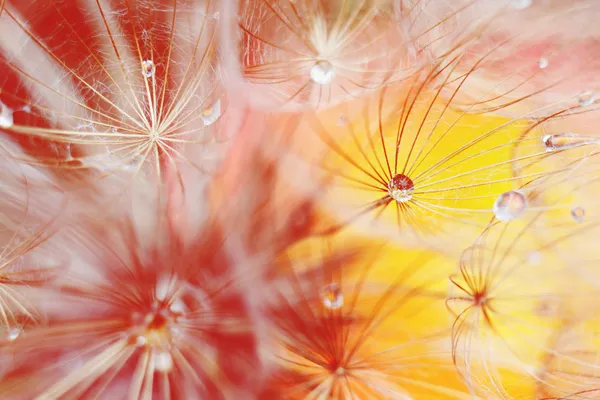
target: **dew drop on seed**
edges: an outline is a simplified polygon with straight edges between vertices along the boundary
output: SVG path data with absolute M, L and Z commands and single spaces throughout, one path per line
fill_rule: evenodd
M 513 220 L 513 219 L 517 218 L 523 214 L 527 206 L 527 200 L 524 194 L 518 191 L 509 191 L 500 195 L 495 202 L 493 206 L 493 210 L 495 217 L 499 220 L 504 222 Z
M 318 84 L 322 85 L 326 85 L 330 83 L 333 79 L 335 75 L 335 70 L 333 66 L 330 62 L 324 60 L 320 60 L 310 69 L 310 76 L 313 81 Z
M 147 78 L 149 78 L 153 76 L 156 68 L 152 60 L 146 60 L 142 61 L 142 74 Z
M 389 181 L 388 187 L 388 195 L 395 200 L 400 203 L 406 202 L 412 199 L 412 197 L 414 190 L 414 183 L 410 178 L 403 174 L 398 174 Z
M 529 264 L 536 265 L 540 265 L 542 260 L 542 253 L 541 253 L 538 251 L 531 251 L 527 256 L 527 261 Z
M 326 308 L 331 309 L 338 309 L 343 306 L 344 301 L 342 292 L 338 285 L 333 283 L 334 284 L 329 284 L 324 287 L 322 292 L 323 298 L 323 304 Z
M 165 351 L 161 351 L 155 354 L 154 359 L 155 369 L 162 372 L 168 372 L 172 369 L 173 365 L 173 361 L 172 357 L 170 353 Z
M 588 106 L 594 104 L 595 100 L 595 95 L 591 92 L 583 92 L 585 93 L 581 93 L 578 97 L 578 104 L 583 107 Z
M 525 9 L 532 5 L 532 0 L 511 0 L 511 5 L 513 8 L 518 10 Z
M 136 337 L 135 342 L 136 346 L 142 346 L 146 345 L 147 341 L 146 337 L 142 335 L 140 335 Z
M 3 128 L 8 128 L 12 127 L 14 123 L 13 110 L 2 102 L 0 102 L 0 127 Z
M 545 147 L 547 152 L 551 152 L 555 151 L 564 150 L 580 146 L 598 143 L 598 139 L 591 137 L 583 136 L 572 133 L 561 133 L 559 134 L 546 135 L 542 137 L 542 141 Z
M 540 69 L 544 69 L 549 66 L 549 61 L 547 58 L 543 57 L 538 60 L 538 66 Z
M 6 333 L 6 338 L 10 341 L 16 340 L 20 334 L 21 332 L 22 331 L 18 328 L 10 328 Z
M 572 208 L 571 213 L 572 218 L 577 222 L 583 222 L 585 218 L 585 209 L 579 206 Z
M 221 101 L 219 98 L 213 105 L 204 109 L 202 113 L 201 117 L 205 125 L 205 126 L 209 126 L 213 124 L 220 118 L 221 114 Z

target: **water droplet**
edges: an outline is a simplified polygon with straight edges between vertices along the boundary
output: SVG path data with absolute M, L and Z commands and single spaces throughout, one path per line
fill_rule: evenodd
M 598 139 L 591 137 L 582 136 L 572 133 L 561 133 L 559 134 L 546 135 L 542 137 L 542 141 L 545 147 L 547 152 L 551 152 L 560 150 L 564 150 L 580 146 L 598 143 Z
M 585 209 L 582 207 L 578 206 L 573 208 L 572 207 L 571 214 L 572 218 L 577 222 L 583 222 L 585 218 Z
M 215 12 L 216 13 L 213 13 L 212 17 L 214 18 L 212 19 L 219 20 L 220 16 L 219 12 Z
M 147 78 L 149 78 L 153 76 L 156 68 L 152 60 L 146 60 L 142 61 L 142 74 Z
M 13 126 L 14 122 L 13 114 L 13 110 L 2 102 L 0 102 L 0 127 L 3 128 L 9 128 Z
M 406 202 L 412 199 L 412 197 L 414 190 L 414 183 L 410 178 L 403 174 L 398 174 L 392 178 L 388 185 L 388 192 L 389 196 L 395 200 L 400 203 Z
M 6 338 L 10 341 L 16 340 L 21 333 L 21 330 L 18 328 L 10 328 L 6 333 Z
M 538 251 L 531 251 L 527 256 L 527 261 L 529 264 L 536 265 L 540 265 L 542 260 L 542 254 Z
M 513 220 L 513 219 L 517 218 L 523 214 L 527 206 L 527 200 L 525 195 L 518 191 L 509 191 L 500 195 L 495 202 L 493 206 L 493 211 L 497 219 L 504 222 Z
M 549 64 L 549 60 L 547 58 L 543 57 L 541 57 L 538 61 L 538 65 L 540 69 L 545 69 Z
M 172 357 L 170 353 L 165 351 L 160 351 L 154 355 L 154 359 L 155 369 L 162 372 L 168 372 L 172 369 L 173 365 L 173 361 Z
M 136 346 L 142 346 L 146 345 L 147 341 L 146 337 L 142 335 L 140 335 L 136 337 L 135 342 Z
M 338 285 L 333 283 L 326 285 L 323 289 L 323 303 L 326 308 L 331 309 L 338 309 L 343 306 L 344 301 L 342 292 Z
M 202 112 L 201 117 L 205 125 L 205 126 L 209 126 L 213 124 L 218 120 L 221 115 L 221 102 L 219 98 L 212 106 L 205 108 Z
M 521 10 L 522 9 L 528 8 L 532 4 L 532 0 L 512 0 L 511 2 L 511 6 L 515 9 Z
M 581 93 L 578 97 L 578 104 L 583 107 L 588 106 L 594 104 L 595 100 L 595 98 L 594 93 L 590 92 L 583 92 L 585 93 Z
M 324 60 L 320 60 L 310 69 L 310 76 L 313 81 L 318 84 L 322 85 L 326 85 L 331 82 L 335 75 L 335 71 L 334 66 L 329 62 Z

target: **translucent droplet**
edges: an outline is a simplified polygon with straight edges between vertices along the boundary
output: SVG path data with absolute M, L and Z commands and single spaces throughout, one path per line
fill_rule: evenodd
M 18 328 L 10 328 L 6 333 L 6 338 L 10 341 L 16 340 L 21 333 L 21 330 Z
M 511 1 L 511 5 L 514 9 L 518 9 L 518 10 L 527 8 L 532 5 L 532 0 L 513 0 Z
M 583 92 L 585 93 L 581 93 L 578 97 L 578 104 L 583 107 L 584 106 L 588 106 L 594 104 L 595 100 L 595 98 L 594 93 L 590 92 Z
M 580 146 L 598 143 L 598 139 L 591 137 L 582 136 L 572 133 L 562 133 L 558 134 L 547 135 L 543 136 L 542 141 L 545 147 L 547 152 L 551 152 L 560 150 L 564 150 Z
M 344 301 L 342 292 L 340 288 L 337 284 L 327 284 L 323 289 L 323 303 L 326 308 L 331 309 L 338 309 L 343 306 Z
M 156 68 L 152 60 L 146 60 L 142 61 L 142 74 L 147 78 L 149 78 L 153 76 Z
M 214 18 L 212 19 L 219 20 L 220 16 L 219 12 L 215 12 L 216 13 L 213 13 L 212 17 Z
M 0 127 L 3 128 L 8 128 L 12 127 L 14 123 L 13 110 L 2 102 L 0 102 Z
M 547 58 L 543 57 L 541 57 L 538 61 L 538 65 L 540 69 L 545 69 L 549 64 L 549 60 Z
M 147 341 L 146 337 L 142 335 L 140 335 L 136 337 L 135 342 L 136 346 L 142 346 L 146 345 Z
M 414 183 L 410 178 L 403 174 L 398 174 L 392 178 L 388 185 L 388 195 L 398 202 L 402 203 L 411 200 L 414 190 Z
M 335 75 L 335 71 L 334 66 L 329 62 L 324 60 L 320 60 L 310 69 L 310 76 L 313 81 L 318 84 L 322 85 L 326 85 L 330 83 L 333 79 Z
M 527 200 L 525 195 L 518 191 L 509 191 L 500 195 L 495 202 L 493 206 L 493 211 L 497 219 L 504 222 L 517 218 L 523 214 L 527 206 Z
M 218 120 L 221 115 L 221 102 L 219 98 L 212 106 L 205 108 L 202 112 L 201 117 L 205 125 L 205 126 L 209 126 L 213 124 Z
M 572 207 L 571 214 L 572 218 L 577 222 L 583 222 L 585 218 L 585 209 L 582 207 L 578 206 L 573 208 Z
M 170 353 L 165 351 L 161 351 L 156 353 L 154 357 L 154 365 L 156 370 L 163 372 L 168 372 L 172 369 L 173 365 L 173 361 L 172 357 Z
M 540 265 L 542 260 L 542 253 L 538 251 L 531 251 L 527 256 L 527 261 L 529 264 L 536 265 Z

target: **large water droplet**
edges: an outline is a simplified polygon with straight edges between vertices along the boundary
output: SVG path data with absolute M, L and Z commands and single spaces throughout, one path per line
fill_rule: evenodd
M 493 206 L 493 211 L 497 219 L 504 222 L 513 220 L 513 219 L 517 218 L 523 214 L 527 207 L 527 200 L 525 195 L 518 191 L 509 191 L 500 195 L 495 202 Z
M 165 351 L 159 351 L 154 356 L 154 361 L 155 369 L 162 372 L 168 372 L 172 369 L 173 365 L 173 361 L 172 357 L 170 353 Z
M 595 97 L 594 93 L 590 92 L 583 92 L 585 93 L 581 93 L 578 97 L 578 104 L 583 107 L 584 106 L 588 106 L 594 104 L 595 100 L 596 100 Z
M 318 84 L 322 85 L 326 85 L 330 83 L 333 79 L 335 75 L 335 71 L 334 66 L 329 62 L 324 60 L 320 60 L 310 69 L 310 76 L 313 81 Z
M 13 110 L 2 102 L 0 102 L 0 127 L 3 128 L 8 128 L 12 127 L 14 123 Z
M 518 10 L 527 8 L 532 5 L 532 0 L 513 0 L 511 1 L 511 5 L 514 9 L 518 9 Z
M 549 64 L 549 60 L 547 58 L 543 57 L 541 57 L 538 61 L 538 65 L 540 69 L 545 69 Z
M 388 195 L 398 202 L 402 203 L 411 200 L 414 190 L 414 183 L 410 178 L 403 174 L 398 174 L 389 181 L 388 187 Z
M 21 333 L 21 329 L 17 328 L 11 328 L 7 330 L 6 334 L 6 338 L 10 341 L 16 340 Z
M 582 207 L 578 206 L 573 208 L 572 207 L 571 214 L 572 218 L 577 222 L 583 222 L 585 218 L 585 209 Z
M 201 117 L 205 125 L 205 126 L 209 126 L 213 124 L 218 120 L 221 115 L 221 101 L 219 98 L 213 105 L 204 109 L 202 113 Z
M 337 284 L 333 283 L 325 286 L 322 293 L 323 299 L 323 304 L 326 308 L 331 309 L 338 309 L 343 306 L 344 301 L 342 292 L 340 288 Z
M 147 78 L 149 78 L 153 76 L 155 72 L 156 67 L 152 60 L 145 60 L 143 61 L 142 62 L 142 74 Z
M 545 147 L 547 152 L 551 152 L 560 150 L 564 150 L 580 146 L 598 143 L 600 141 L 596 138 L 592 137 L 582 136 L 572 133 L 562 133 L 558 134 L 546 135 L 542 137 L 542 141 Z

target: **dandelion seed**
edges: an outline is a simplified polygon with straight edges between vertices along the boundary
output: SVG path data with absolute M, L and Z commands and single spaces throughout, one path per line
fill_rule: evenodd
M 403 203 L 411 200 L 414 189 L 414 183 L 410 178 L 403 174 L 398 174 L 392 178 L 388 185 L 388 195 L 398 202 Z
M 493 206 L 493 211 L 497 219 L 504 222 L 512 220 L 521 216 L 527 208 L 527 200 L 525 195 L 518 191 L 510 191 L 504 193 L 499 196 Z
M 344 302 L 343 295 L 340 288 L 337 284 L 329 284 L 324 287 L 323 292 L 323 303 L 326 308 L 331 309 L 338 309 L 342 307 Z
M 584 106 L 588 106 L 594 104 L 595 100 L 595 98 L 594 93 L 590 92 L 584 92 L 578 96 L 578 104 L 583 107 Z
M 220 118 L 221 114 L 221 101 L 219 98 L 213 105 L 204 109 L 202 113 L 201 117 L 205 125 L 205 126 L 209 126 L 213 124 Z
M 142 63 L 142 74 L 147 78 L 149 78 L 153 76 L 155 72 L 156 68 L 154 62 L 151 60 L 144 60 Z
M 324 60 L 320 60 L 311 68 L 310 72 L 310 76 L 312 81 L 320 85 L 325 85 L 330 84 L 333 79 L 335 75 L 335 70 L 333 65 L 329 62 Z
M 3 128 L 8 128 L 12 127 L 14 123 L 13 110 L 2 102 L 0 102 L 0 127 Z
M 582 222 L 585 218 L 585 209 L 582 207 L 578 206 L 573 208 L 572 207 L 571 214 L 572 218 L 577 222 Z
M 542 137 L 542 141 L 545 147 L 547 152 L 550 152 L 569 149 L 585 145 L 598 143 L 598 139 L 593 137 L 583 136 L 573 133 L 562 133 L 558 134 L 546 135 Z

